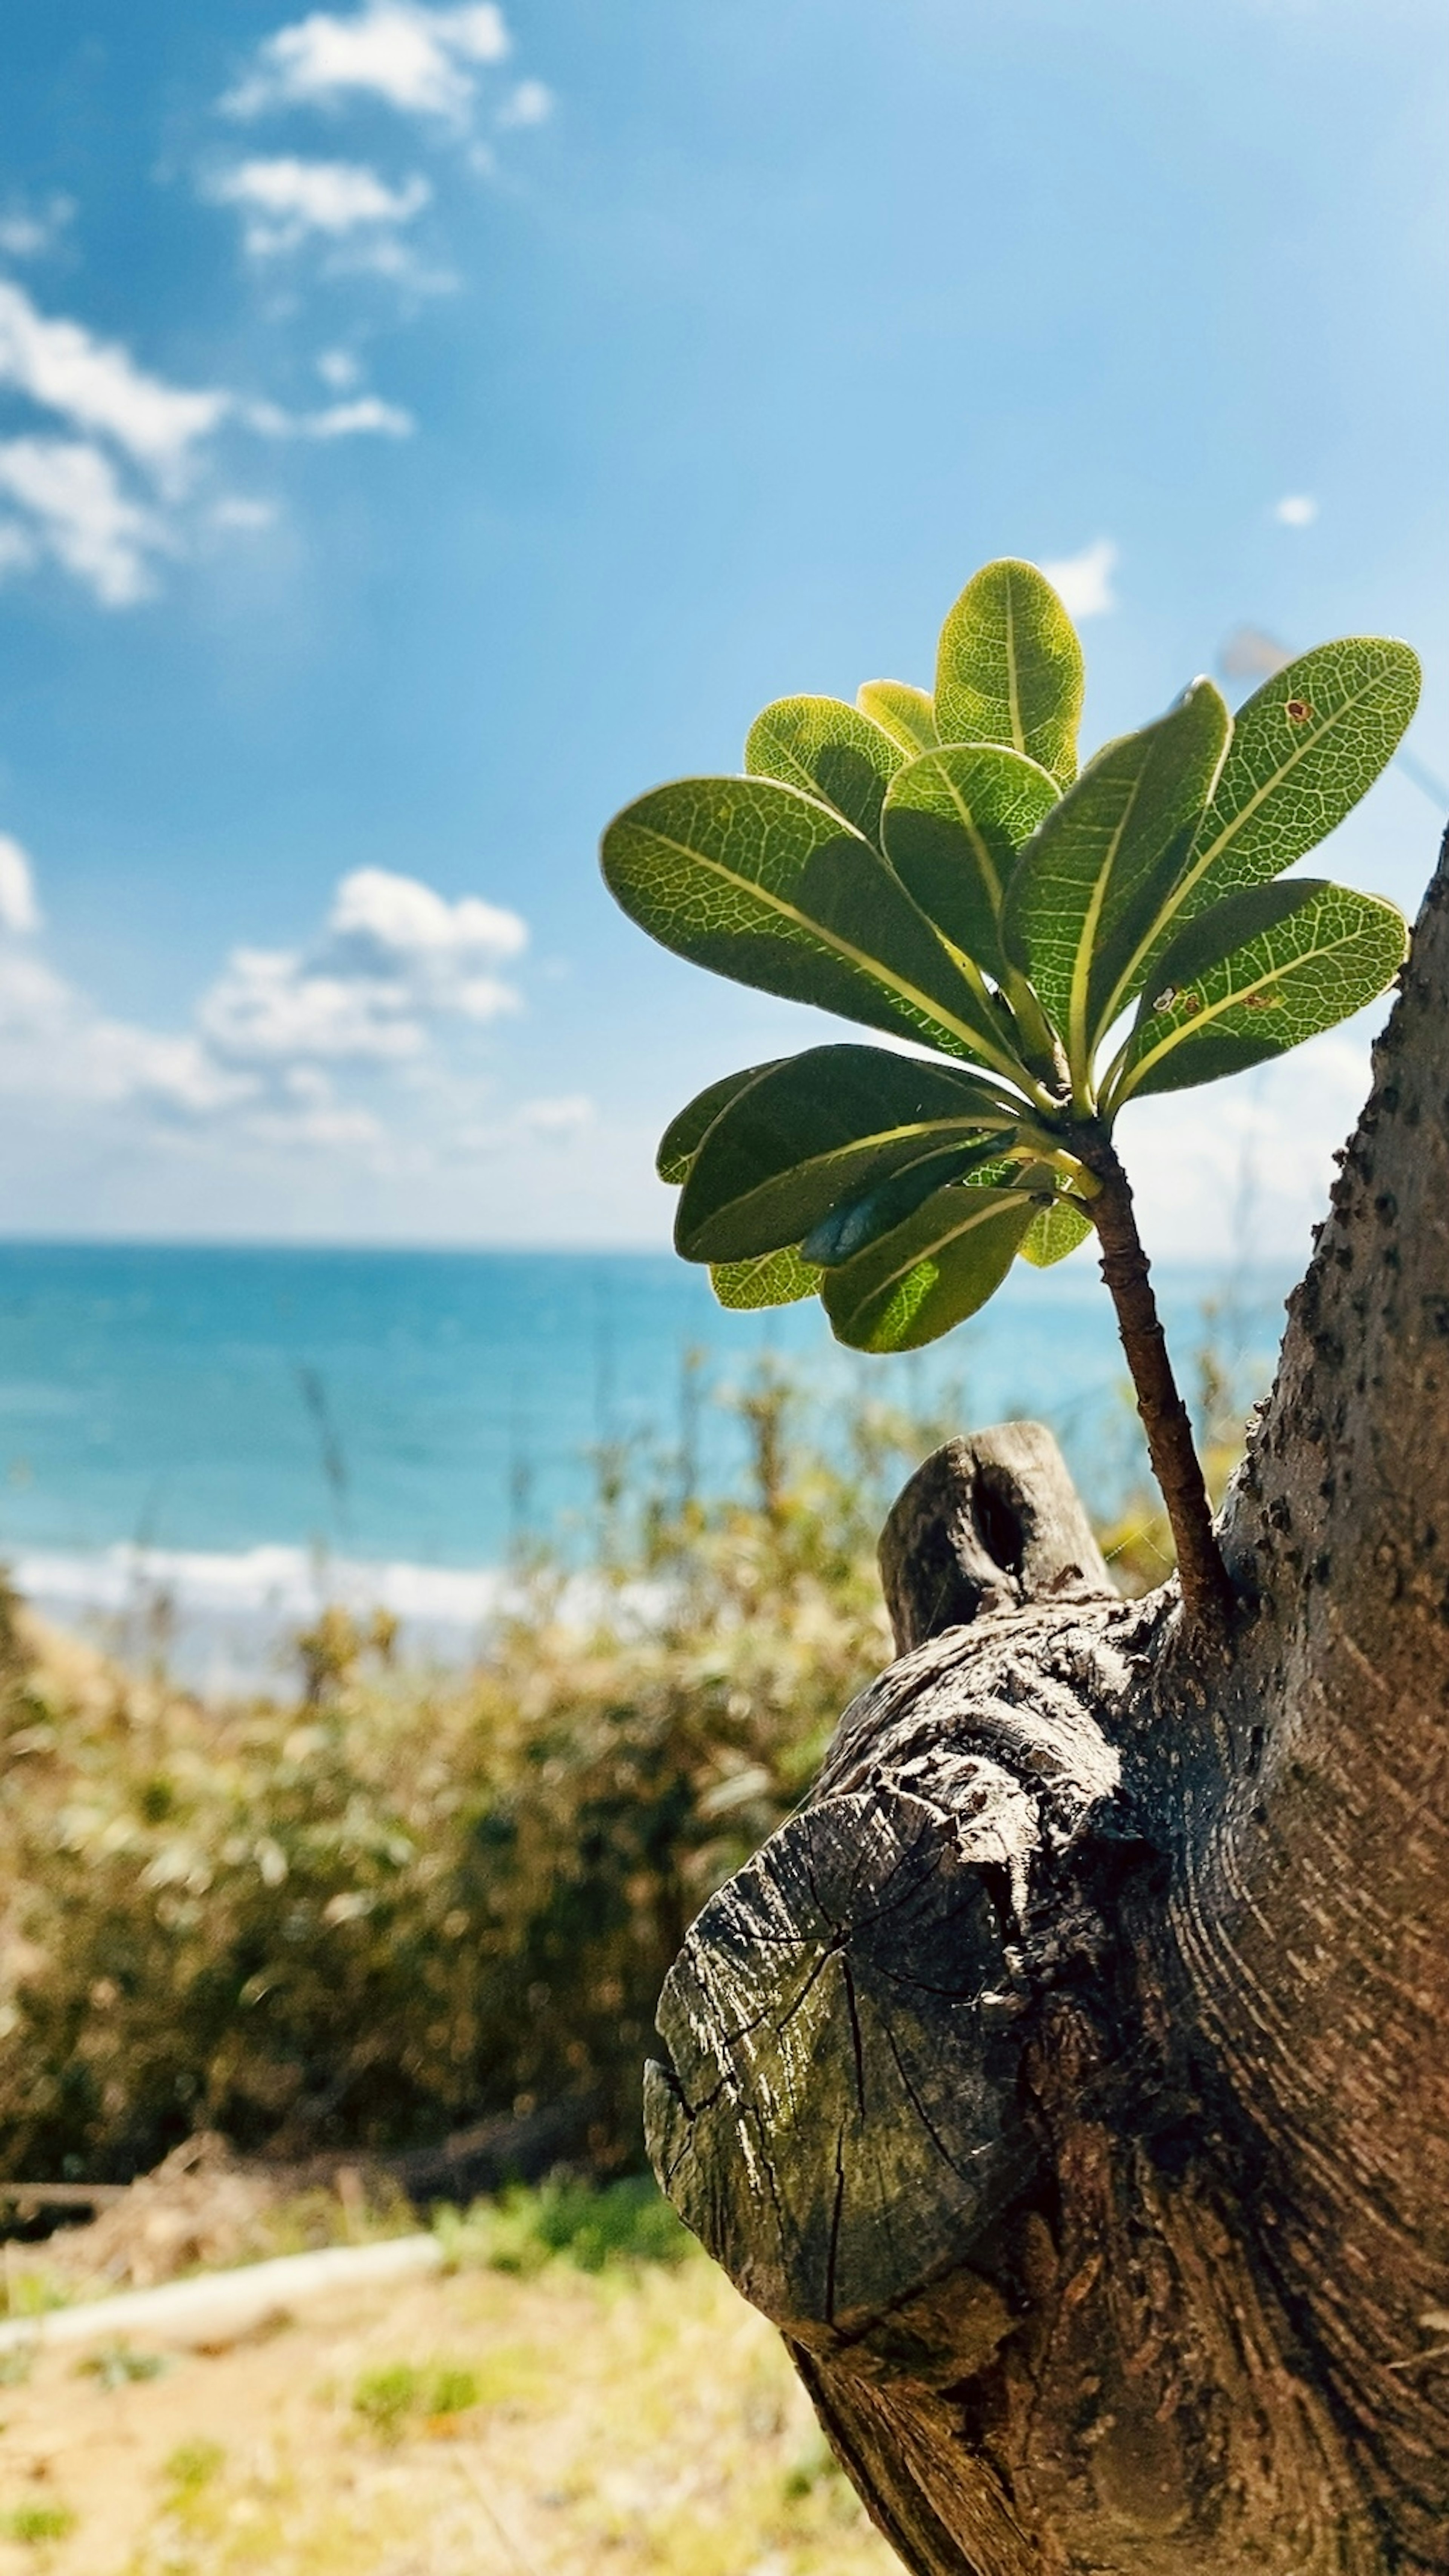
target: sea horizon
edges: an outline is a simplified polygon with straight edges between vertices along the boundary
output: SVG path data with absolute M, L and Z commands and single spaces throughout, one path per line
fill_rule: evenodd
M 326 1600 L 393 1611 L 409 1655 L 453 1665 L 469 1659 L 521 1555 L 545 1548 L 577 1570 L 598 1554 L 600 1457 L 631 1482 L 716 1495 L 738 1489 L 746 1470 L 746 1435 L 731 1401 L 768 1367 L 799 1389 L 799 1427 L 830 1448 L 862 1402 L 972 1427 L 1026 1413 L 1051 1422 L 1093 1507 L 1109 1511 L 1143 1480 L 1145 1462 L 1106 1294 L 1085 1252 L 1051 1273 L 1016 1270 L 985 1312 L 927 1351 L 881 1359 L 841 1350 L 816 1303 L 741 1315 L 715 1306 L 705 1274 L 664 1250 L 199 1242 L 0 1237 L 0 1555 L 19 1591 L 51 1619 L 132 1656 L 163 1647 L 173 1670 L 211 1691 L 262 1679 Z M 1209 1342 L 1248 1400 L 1270 1377 L 1288 1266 L 1158 1264 L 1161 1301 L 1189 1394 Z

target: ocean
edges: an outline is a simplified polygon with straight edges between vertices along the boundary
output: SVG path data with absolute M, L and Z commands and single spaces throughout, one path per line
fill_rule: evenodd
M 1021 1413 L 1049 1419 L 1094 1501 L 1118 1500 L 1145 1472 L 1108 1301 L 1087 1253 L 1044 1275 L 1020 1266 L 986 1311 L 926 1353 L 881 1360 L 839 1350 L 816 1304 L 741 1316 L 717 1308 L 702 1273 L 665 1255 L 96 1245 L 0 1244 L 0 1555 L 21 1591 L 50 1616 L 133 1655 L 163 1648 L 173 1671 L 213 1692 L 279 1673 L 290 1638 L 326 1598 L 395 1609 L 412 1654 L 454 1663 L 469 1654 L 521 1549 L 544 1541 L 584 1566 L 595 1538 L 599 1452 L 689 1475 L 704 1492 L 728 1491 L 744 1465 L 743 1435 L 726 1402 L 764 1366 L 787 1369 L 825 1440 L 862 1396 L 975 1426 Z M 1288 1275 L 1164 1267 L 1157 1283 L 1185 1381 L 1205 1340 L 1231 1368 L 1245 1401 L 1270 1378 Z

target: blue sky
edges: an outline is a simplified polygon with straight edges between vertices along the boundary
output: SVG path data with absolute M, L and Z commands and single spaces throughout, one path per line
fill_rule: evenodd
M 1003 551 L 1067 566 L 1090 657 L 1089 738 L 1145 720 L 1245 622 L 1297 644 L 1358 630 L 1407 634 L 1427 667 L 1413 751 L 1449 773 L 1449 480 L 1445 474 L 1449 27 L 1439 0 L 790 0 L 527 0 L 463 5 L 57 0 L 6 14 L 0 45 L 0 1228 L 17 1233 L 576 1243 L 662 1242 L 669 1209 L 650 1172 L 657 1130 L 690 1090 L 823 1024 L 677 964 L 615 915 L 596 878 L 597 831 L 614 807 L 666 775 L 736 765 L 748 719 L 774 694 L 929 674 L 937 623 L 975 565 Z M 1356 1027 L 1233 1090 L 1146 1107 L 1122 1137 L 1163 1250 L 1297 1246 L 1363 1087 L 1366 1033 Z M 1330 864 L 1413 909 L 1434 860 L 1434 804 L 1398 770 L 1341 833 Z

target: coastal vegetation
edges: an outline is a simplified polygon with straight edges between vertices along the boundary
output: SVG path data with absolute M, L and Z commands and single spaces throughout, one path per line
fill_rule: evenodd
M 601 1459 L 600 1559 L 585 1586 L 542 1550 L 518 1570 L 513 1609 L 467 1675 L 418 1674 L 395 1663 L 390 1634 L 330 1611 L 301 1642 L 297 1690 L 219 1709 L 43 1630 L 7 1595 L 0 1624 L 0 1830 L 6 1891 L 0 1959 L 0 2170 L 45 2178 L 130 2179 L 198 2131 L 220 2131 L 243 2154 L 405 2153 L 485 2119 L 526 2124 L 555 2112 L 551 2150 L 602 2176 L 639 2164 L 639 2079 L 663 1974 L 700 1905 L 798 1803 L 842 1707 L 890 1658 L 874 1550 L 882 1516 L 904 1475 L 950 1424 L 910 1421 L 867 1407 L 807 1437 L 804 1404 L 776 1377 L 739 1394 L 752 1466 L 741 1490 L 713 1501 L 681 1494 L 675 1469 Z M 1103 1536 L 1125 1589 L 1156 1582 L 1170 1562 L 1166 1526 L 1145 1501 Z M 1212 1332 L 1199 1369 L 1216 1474 L 1225 1474 L 1240 1390 Z

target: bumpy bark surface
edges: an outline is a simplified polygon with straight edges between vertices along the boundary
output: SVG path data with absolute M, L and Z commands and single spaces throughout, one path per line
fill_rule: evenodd
M 1442 858 L 1359 1123 L 1220 1532 L 1239 1603 L 1227 1648 L 1189 1645 L 1173 1586 L 1137 1605 L 1116 1600 L 1049 1436 L 1023 1424 L 953 1444 L 922 1468 L 892 1513 L 881 1555 L 901 1659 L 846 1712 L 811 1801 L 703 1911 L 666 1986 L 646 2109 L 659 2174 L 691 2226 L 785 2335 L 829 2435 L 878 2523 L 915 2576 L 1383 2576 L 1449 2567 L 1449 945 L 1449 876 Z

